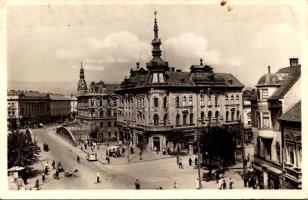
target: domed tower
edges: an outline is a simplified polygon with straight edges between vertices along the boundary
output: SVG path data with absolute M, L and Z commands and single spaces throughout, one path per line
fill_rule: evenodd
M 82 60 L 81 62 L 80 75 L 80 79 L 78 83 L 77 93 L 79 94 L 84 93 L 88 92 L 87 91 L 87 86 L 86 82 L 84 78 L 85 78 L 83 66 Z
M 150 73 L 149 79 L 149 83 L 152 84 L 164 84 L 166 83 L 165 72 L 168 71 L 169 71 L 168 62 L 162 60 L 161 55 L 161 48 L 160 50 L 161 41 L 158 36 L 158 28 L 156 16 L 157 12 L 155 10 L 154 15 L 155 15 L 154 22 L 154 30 L 153 28 L 154 34 L 154 38 L 151 43 L 153 47 L 152 50 L 152 54 L 153 58 L 148 62 L 147 61 L 146 66 Z
M 268 97 L 272 95 L 275 90 L 280 86 L 282 81 L 282 77 L 279 74 L 271 73 L 270 68 L 270 66 L 268 66 L 268 73 L 262 76 L 258 81 L 257 86 L 256 84 L 258 95 L 258 101 L 267 101 Z

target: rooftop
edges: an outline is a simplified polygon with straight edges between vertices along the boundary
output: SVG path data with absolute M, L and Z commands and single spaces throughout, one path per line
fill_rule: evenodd
M 301 101 L 300 101 L 297 103 L 292 107 L 284 114 L 281 116 L 281 120 L 286 121 L 297 122 L 301 122 Z

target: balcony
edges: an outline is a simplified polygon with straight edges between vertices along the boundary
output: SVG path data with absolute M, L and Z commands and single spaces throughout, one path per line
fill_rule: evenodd
M 254 157 L 254 162 L 269 169 L 274 172 L 278 174 L 281 174 L 282 173 L 281 169 L 282 171 L 282 166 L 280 164 L 270 160 L 268 160 L 264 158 L 260 157 L 260 156 L 255 154 Z
M 259 129 L 258 132 L 259 137 L 261 137 L 267 139 L 273 139 L 274 137 L 274 131 L 271 129 Z
M 293 166 L 286 163 L 285 164 L 285 175 L 298 180 L 302 178 L 302 175 L 301 168 L 299 168 L 293 167 Z
M 157 130 L 157 132 L 162 131 L 171 131 L 173 130 L 173 126 L 149 126 L 137 125 L 137 127 L 145 129 L 143 130 L 146 131 L 156 132 Z

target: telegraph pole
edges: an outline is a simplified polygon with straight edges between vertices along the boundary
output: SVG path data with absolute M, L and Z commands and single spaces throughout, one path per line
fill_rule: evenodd
M 201 190 L 202 188 L 201 178 L 200 169 L 200 132 L 198 129 L 197 141 L 198 145 L 197 143 L 198 153 L 198 164 L 197 162 L 198 166 L 198 174 L 199 186 Z

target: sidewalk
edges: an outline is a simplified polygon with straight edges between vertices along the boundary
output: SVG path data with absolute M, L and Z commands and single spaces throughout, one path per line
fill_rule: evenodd
M 169 155 L 168 154 L 164 155 L 163 154 L 162 152 L 157 153 L 149 150 L 147 149 L 144 150 L 142 155 L 142 159 L 141 160 L 139 154 L 139 149 L 134 151 L 138 151 L 138 152 L 134 152 L 133 154 L 129 154 L 129 162 L 127 156 L 128 152 L 127 149 L 123 156 L 117 157 L 109 157 L 110 159 L 110 163 L 108 164 L 107 160 L 106 159 L 106 151 L 108 147 L 107 145 L 99 145 L 99 149 L 95 148 L 93 152 L 89 146 L 85 151 L 84 146 L 82 146 L 82 150 L 85 154 L 90 153 L 97 153 L 97 158 L 100 163 L 109 165 L 123 165 L 135 163 L 140 162 L 144 162 L 155 161 L 155 160 L 176 158 L 175 156 Z M 186 155 L 184 156 L 179 156 L 181 157 L 185 157 L 189 156 L 193 157 L 194 155 Z M 80 145 L 76 147 L 80 150 L 81 150 L 81 146 Z

